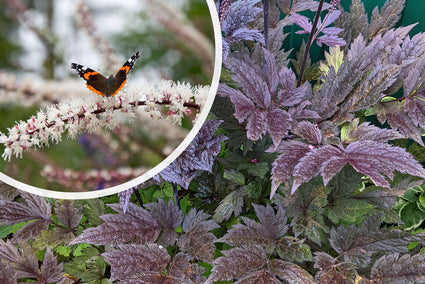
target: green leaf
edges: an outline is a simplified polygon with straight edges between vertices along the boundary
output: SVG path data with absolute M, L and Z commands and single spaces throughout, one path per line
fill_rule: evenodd
M 246 195 L 246 191 L 241 189 L 240 190 L 234 191 L 227 195 L 220 203 L 218 207 L 217 207 L 213 216 L 214 222 L 215 220 L 218 224 L 224 221 L 229 219 L 233 213 L 237 216 L 241 213 L 242 207 L 244 202 L 244 198 Z
M 368 213 L 373 207 L 372 205 L 363 200 L 356 198 L 355 193 L 357 189 L 361 184 L 362 180 L 362 174 L 358 173 L 350 166 L 345 166 L 337 176 L 330 181 L 328 187 L 333 188 L 329 197 L 330 202 L 330 206 L 328 207 L 327 216 L 331 219 L 333 223 L 339 223 L 340 221 L 350 223 L 355 223 Z
M 54 253 L 55 252 L 60 255 L 65 257 L 69 257 L 72 251 L 72 248 L 65 245 L 60 245 L 58 246 L 54 249 Z
M 0 226 L 0 238 L 4 238 L 8 236 L 12 231 L 12 226 L 8 225 L 2 225 L 4 226 Z
M 410 242 L 408 245 L 407 249 L 410 250 L 411 250 L 417 247 L 417 246 L 421 243 L 416 241 L 414 242 Z
M 223 176 L 224 178 L 233 182 L 240 185 L 244 185 L 245 183 L 245 178 L 242 173 L 239 172 L 235 170 L 231 169 L 232 170 L 225 170 L 223 174 Z
M 264 178 L 267 173 L 269 172 L 269 164 L 266 162 L 260 162 L 256 163 L 245 163 L 239 166 L 237 170 L 241 170 L 246 169 L 250 175 L 256 176 L 257 177 Z
M 402 197 L 404 199 L 407 201 L 412 202 L 416 202 L 418 199 L 417 195 L 422 193 L 422 190 L 420 188 L 416 187 L 414 188 L 412 188 L 408 189 Z
M 351 224 L 356 223 L 371 210 L 375 207 L 365 201 L 359 200 L 354 199 L 356 198 L 340 198 L 334 201 L 332 205 L 332 209 L 328 211 L 328 218 L 330 218 L 333 223 L 343 222 Z
M 81 256 L 77 256 L 70 262 L 64 264 L 64 268 L 65 272 L 71 275 L 76 278 L 80 278 L 83 283 L 100 283 L 104 278 L 105 271 L 106 267 L 106 263 L 95 248 L 91 247 L 83 249 L 83 253 Z
M 82 243 L 80 244 L 74 245 L 71 247 L 75 247 L 73 253 L 74 256 L 80 256 L 84 255 L 85 252 L 83 251 L 87 248 L 91 247 L 91 245 L 86 243 Z
M 405 224 L 406 230 L 408 230 L 419 227 L 425 219 L 425 213 L 422 212 L 417 206 L 415 202 L 411 202 L 409 203 L 408 203 L 399 211 L 399 215 Z
M 172 184 L 167 182 L 168 183 L 163 183 L 161 186 L 161 190 L 158 190 L 152 194 L 155 199 L 160 198 L 166 200 L 173 198 L 173 191 Z
M 42 250 L 46 248 L 46 247 L 50 247 L 52 249 L 56 248 L 59 245 L 63 243 L 67 244 L 75 238 L 74 234 L 71 232 L 67 230 L 65 230 L 61 228 L 56 227 L 54 228 L 46 231 L 42 231 L 40 235 L 36 237 L 32 245 L 35 249 Z
M 98 217 L 105 214 L 105 205 L 103 201 L 101 199 L 97 198 L 92 198 L 94 199 L 89 199 L 85 200 L 85 203 L 83 209 L 83 213 L 86 218 L 87 218 L 87 222 L 93 227 L 101 225 L 104 221 Z

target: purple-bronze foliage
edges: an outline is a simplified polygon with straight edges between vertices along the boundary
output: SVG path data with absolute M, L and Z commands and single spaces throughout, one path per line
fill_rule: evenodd
M 375 9 L 369 21 L 365 13 L 362 1 L 355 0 L 350 8 L 351 13 L 339 10 L 339 1 L 332 1 L 326 5 L 321 1 L 286 1 L 276 4 L 285 15 L 283 19 L 273 21 L 268 18 L 248 18 L 244 21 L 230 18 L 245 14 L 250 8 L 254 15 L 258 14 L 259 1 L 236 1 L 230 6 L 230 10 L 238 5 L 244 5 L 244 13 L 228 13 L 223 26 L 224 38 L 233 41 L 245 42 L 248 47 L 235 46 L 234 50 L 227 42 L 224 65 L 230 72 L 232 84 L 227 82 L 219 85 L 218 94 L 229 98 L 235 108 L 234 116 L 240 124 L 245 123 L 247 138 L 256 141 L 270 135 L 274 145 L 267 151 L 280 153 L 273 164 L 271 198 L 275 193 L 280 184 L 293 178 L 292 194 L 302 185 L 320 174 L 325 185 L 348 164 L 357 171 L 367 176 L 378 186 L 389 187 L 396 171 L 425 179 L 425 171 L 419 162 L 403 148 L 387 144 L 391 140 L 409 138 L 423 146 L 421 133 L 425 128 L 425 88 L 423 82 L 425 75 L 425 61 L 422 56 L 425 52 L 424 33 L 410 38 L 408 34 L 414 26 L 391 28 L 399 19 L 405 0 L 387 1 L 380 10 Z M 237 38 L 231 36 L 230 23 L 236 23 L 239 30 L 262 26 L 274 32 L 274 25 L 279 28 L 293 24 L 302 28 L 295 34 L 311 34 L 311 40 L 320 46 L 324 44 L 333 48 L 321 72 L 314 75 L 307 49 L 296 59 L 304 64 L 294 61 L 295 70 L 282 60 L 282 51 L 268 38 L 264 41 L 247 34 Z M 367 111 L 375 116 L 380 123 L 388 122 L 391 130 L 353 120 L 360 113 Z M 314 21 L 297 13 L 306 9 L 316 10 L 320 8 L 325 16 Z M 403 97 L 397 99 L 392 96 L 403 86 Z M 266 42 L 270 48 L 260 47 Z M 359 24 L 360 18 L 365 24 Z
M 221 147 L 221 143 L 228 138 L 221 134 L 215 134 L 219 125 L 220 125 L 222 121 L 216 120 L 210 120 L 205 123 L 189 146 L 185 150 L 175 161 L 153 178 L 156 181 L 168 181 L 179 185 L 186 189 L 187 189 L 193 178 L 195 178 L 197 171 L 200 170 L 211 172 L 215 157 L 219 154 Z

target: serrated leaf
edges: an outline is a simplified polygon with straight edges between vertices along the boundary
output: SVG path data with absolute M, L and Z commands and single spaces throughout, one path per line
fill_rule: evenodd
M 11 228 L 13 228 L 9 225 L 3 225 L 5 226 L 0 226 L 0 238 L 4 238 L 11 233 Z
M 46 247 L 55 248 L 59 245 L 62 244 L 67 244 L 75 238 L 75 237 L 74 233 L 69 230 L 63 228 L 57 227 L 53 227 L 55 228 L 41 232 L 41 234 L 37 237 L 35 239 L 32 245 L 35 249 L 42 250 L 46 248 Z
M 326 63 L 321 62 L 319 67 L 322 72 L 326 74 L 329 70 L 330 66 L 332 66 L 335 70 L 337 72 L 344 59 L 344 53 L 345 52 L 341 51 L 340 47 L 330 47 L 329 49 L 329 53 L 325 51 L 325 55 Z
M 57 264 L 57 258 L 58 257 L 54 256 L 53 251 L 48 248 L 47 248 L 45 253 L 44 256 L 43 261 L 40 267 L 40 272 L 41 278 L 37 278 L 45 283 L 53 282 L 57 282 L 61 280 L 63 275 L 63 263 Z
M 299 266 L 295 264 L 290 262 L 286 262 L 279 259 L 275 259 L 269 262 L 269 267 L 272 272 L 277 275 L 283 280 L 287 281 L 289 283 L 297 283 L 312 284 L 314 283 L 313 278 L 307 271 L 303 269 Z
M 72 248 L 65 245 L 60 245 L 56 247 L 55 246 L 54 252 L 60 255 L 61 256 L 68 257 L 70 256 L 72 252 Z
M 251 272 L 254 272 L 261 269 L 265 265 L 267 258 L 266 254 L 263 248 L 259 246 L 251 245 L 253 246 L 245 246 L 223 251 L 222 252 L 224 256 L 220 257 L 215 260 L 213 265 L 212 272 L 208 279 L 210 282 L 221 280 L 230 280 L 235 278 L 239 278 Z
M 368 16 L 365 11 L 365 9 L 362 0 L 352 0 L 350 7 L 350 13 L 342 12 L 341 16 L 336 20 L 335 25 L 336 26 L 343 29 L 343 36 L 346 42 L 349 43 L 351 42 L 361 34 L 365 37 L 367 37 L 369 32 L 369 21 Z
M 157 222 L 163 229 L 167 229 L 174 230 L 181 225 L 183 219 L 181 210 L 177 206 L 172 200 L 169 200 L 168 205 L 163 199 L 158 199 L 158 203 L 151 203 L 144 205 L 150 212 Z
M 210 216 L 202 211 L 197 212 L 194 208 L 189 213 L 184 219 L 182 227 L 184 232 L 185 233 L 179 237 L 177 244 L 181 251 L 185 252 L 194 257 L 201 260 L 211 263 L 214 259 L 214 251 L 215 249 L 214 242 L 216 238 L 213 233 L 208 232 L 220 226 L 212 220 L 208 220 Z
M 161 234 L 158 243 L 163 245 L 166 247 L 174 245 L 178 236 L 175 231 L 182 223 L 183 218 L 182 216 L 182 212 L 170 198 L 168 205 L 168 207 L 164 200 L 159 199 L 157 203 L 149 203 L 144 206 L 149 209 L 150 212 L 160 226 L 164 229 Z
M 354 167 L 357 171 L 369 176 L 376 185 L 384 187 L 391 187 L 385 177 L 393 178 L 393 171 L 397 171 L 420 177 L 425 178 L 425 171 L 419 163 L 408 153 L 403 148 L 397 147 L 393 147 L 388 144 L 375 142 L 369 140 L 361 141 L 362 140 L 349 144 L 344 151 L 331 145 L 326 145 L 312 150 L 303 157 L 295 167 L 294 176 L 294 182 L 291 190 L 293 194 L 301 184 L 308 181 L 319 173 L 321 174 L 325 185 L 348 163 Z
M 358 140 L 370 140 L 378 142 L 387 142 L 391 140 L 405 138 L 399 132 L 391 129 L 386 129 L 380 128 L 370 124 L 369 122 L 364 122 L 359 125 L 359 119 L 357 118 L 344 128 L 345 130 L 344 135 L 341 135 L 342 142 L 348 144 Z
M 119 279 L 123 279 L 131 277 L 134 275 L 140 275 L 139 278 L 143 279 L 142 275 L 148 272 L 160 274 L 164 271 L 171 258 L 168 254 L 165 248 L 156 244 L 141 245 L 130 244 L 126 245 L 118 245 L 119 249 L 108 252 L 102 254 L 106 261 L 111 264 L 111 281 Z
M 244 202 L 244 198 L 246 195 L 246 191 L 242 189 L 235 191 L 228 194 L 225 198 L 221 200 L 214 213 L 213 218 L 215 222 L 220 223 L 224 221 L 229 219 L 233 213 L 237 218 L 241 212 Z
M 268 253 L 272 252 L 278 243 L 279 238 L 285 234 L 288 230 L 287 219 L 285 212 L 280 206 L 276 214 L 270 204 L 266 207 L 259 205 L 253 205 L 259 219 L 260 223 L 246 217 L 241 217 L 245 224 L 236 224 L 222 237 L 216 241 L 226 243 L 235 246 L 239 246 L 254 243 L 254 244 L 263 245 Z
M 93 226 L 98 226 L 103 223 L 102 218 L 101 220 L 100 216 L 105 214 L 105 206 L 103 201 L 99 198 L 92 198 L 94 199 L 89 199 L 85 200 L 83 208 L 83 213 L 86 218 L 88 223 Z
M 298 141 L 282 141 L 279 147 L 275 151 L 282 153 L 283 154 L 279 155 L 273 163 L 272 174 L 272 184 L 270 198 L 272 198 L 276 191 L 278 187 L 283 181 L 288 180 L 292 176 L 296 166 L 299 162 L 310 150 L 309 145 Z
M 377 35 L 383 33 L 387 31 L 391 28 L 400 20 L 402 12 L 405 6 L 405 0 L 387 0 L 382 7 L 380 12 L 377 7 L 373 10 L 371 15 L 370 24 L 369 39 L 371 39 Z
M 110 214 L 102 215 L 101 217 L 104 221 L 103 225 L 93 228 L 89 228 L 83 231 L 83 233 L 73 240 L 70 244 L 86 243 L 101 245 L 113 243 L 125 243 L 131 241 L 138 243 L 145 243 L 153 241 L 159 236 L 160 229 L 154 218 L 150 214 L 149 212 L 133 203 L 129 203 L 126 213 L 123 213 L 122 209 L 119 204 L 109 204 L 108 206 L 120 214 Z
M 406 254 L 401 256 L 397 253 L 393 253 L 382 257 L 376 261 L 371 271 L 371 281 L 379 282 L 392 283 L 419 283 L 425 281 L 425 275 L 424 271 L 425 265 L 425 255 L 413 255 L 413 256 Z
M 18 283 L 18 278 L 17 274 L 7 262 L 4 266 L 4 264 L 0 262 L 0 282 L 4 284 L 14 284 Z
M 19 191 L 15 188 L 7 184 L 2 181 L 0 181 L 0 199 L 12 201 L 19 195 Z
M 315 263 L 314 267 L 319 270 L 315 277 L 316 282 L 323 283 L 354 283 L 356 276 L 356 272 L 354 263 L 340 261 L 334 258 L 330 255 L 326 253 L 322 252 L 316 252 L 314 258 Z
M 349 114 L 357 111 L 366 109 L 374 105 L 384 96 L 383 92 L 389 88 L 396 80 L 400 71 L 401 66 L 393 64 L 382 65 L 384 66 L 379 65 L 374 68 L 367 77 L 362 80 L 357 87 L 350 94 L 345 100 L 345 102 L 341 105 L 337 116 L 335 119 L 336 122 L 344 122 L 351 118 Z
M 398 230 L 392 230 L 385 228 L 379 228 L 382 221 L 382 214 L 381 214 L 370 217 L 366 217 L 360 227 L 352 225 L 347 226 L 341 225 L 336 229 L 332 228 L 330 236 L 330 244 L 339 254 L 344 253 L 344 260 L 354 263 L 359 267 L 368 267 L 370 264 L 371 258 L 374 253 L 383 252 L 383 253 L 392 252 L 407 252 L 407 245 L 413 241 L 422 241 L 422 234 L 411 235 L 411 234 Z
M 308 183 L 301 186 L 299 191 L 292 195 L 289 194 L 285 196 L 285 201 L 284 205 L 287 210 L 288 217 L 293 217 L 290 225 L 296 237 L 303 236 L 320 245 L 324 237 L 330 231 L 324 219 L 325 207 L 329 205 L 327 200 L 330 189 L 323 186 L 323 184 L 319 178 L 316 178 Z
M 235 183 L 239 185 L 244 185 L 245 183 L 245 178 L 242 173 L 232 169 L 228 170 L 224 170 L 223 175 L 224 178 Z
M 80 222 L 83 216 L 82 213 L 82 206 L 79 204 L 75 204 L 75 200 L 60 200 L 58 198 L 55 202 L 55 210 L 56 216 L 61 223 L 68 227 L 72 230 L 77 228 L 80 224 Z

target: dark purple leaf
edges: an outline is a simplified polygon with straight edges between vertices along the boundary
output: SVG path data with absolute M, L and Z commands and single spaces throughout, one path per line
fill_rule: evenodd
M 271 94 L 275 94 L 276 91 L 279 83 L 279 75 L 278 73 L 276 61 L 274 56 L 271 52 L 264 48 L 263 47 L 264 61 L 265 59 L 266 76 L 265 76 L 268 82 L 269 87 Z
M 80 222 L 83 216 L 82 213 L 82 206 L 80 205 L 76 205 L 74 200 L 56 200 L 55 203 L 55 209 L 56 215 L 59 221 L 72 230 L 77 228 L 80 224 Z
M 17 272 L 19 278 L 36 278 L 40 277 L 38 261 L 36 256 L 29 244 L 25 242 L 20 242 L 18 247 L 13 243 L 9 240 L 6 241 L 0 240 L 0 259 L 5 261 L 10 264 L 12 269 Z
M 393 253 L 382 257 L 376 261 L 372 268 L 370 280 L 376 283 L 419 283 L 425 281 L 425 256 L 417 254 L 418 255 L 413 255 L 405 254 L 400 257 L 398 253 Z
M 262 135 L 266 133 L 266 117 L 267 113 L 258 109 L 254 109 L 251 113 L 251 114 L 248 118 L 247 127 L 246 125 L 247 131 L 247 137 L 252 140 L 256 141 L 262 137 Z
M 108 252 L 102 254 L 106 261 L 111 264 L 111 281 L 130 277 L 134 275 L 141 275 L 137 278 L 143 279 L 143 273 L 148 272 L 158 274 L 162 274 L 170 260 L 171 259 L 167 252 L 166 248 L 155 244 L 142 245 L 130 244 L 123 245 L 118 246 L 119 249 Z
M 377 112 L 377 119 L 383 124 L 386 120 L 392 129 L 399 130 L 403 134 L 412 139 L 416 141 L 420 145 L 424 146 L 422 140 L 420 131 L 406 115 L 402 112 L 401 108 L 402 104 L 398 102 L 387 102 L 378 104 L 375 108 Z
M 25 225 L 17 231 L 14 235 L 12 239 L 14 242 L 22 240 L 23 241 L 27 241 L 36 237 L 42 232 L 48 229 L 50 222 L 51 221 L 45 220 L 36 220 L 34 221 L 29 223 Z
M 416 94 L 418 95 L 406 97 L 403 107 L 403 108 L 415 126 L 419 126 L 420 128 L 425 129 L 425 98 L 424 94 Z
M 335 47 L 342 46 L 346 45 L 346 44 L 345 40 L 335 35 L 332 35 L 326 34 L 321 36 L 316 39 L 316 42 L 319 47 L 322 47 L 322 44 L 324 44 L 330 47 Z
M 348 144 L 358 140 L 372 140 L 372 141 L 385 143 L 391 140 L 400 139 L 405 138 L 399 132 L 391 129 L 380 128 L 370 124 L 369 122 L 365 122 L 359 125 L 358 126 L 359 120 L 356 117 L 346 129 L 346 133 L 344 137 L 342 142 Z
M 207 279 L 201 275 L 205 272 L 205 268 L 204 268 L 193 262 L 193 258 L 186 254 L 182 253 L 178 253 L 178 254 L 174 256 L 171 264 L 170 269 L 167 273 L 168 275 L 181 280 L 186 280 L 190 279 L 192 282 L 190 283 L 204 283 Z
M 273 163 L 272 174 L 272 184 L 270 198 L 272 198 L 276 191 L 279 185 L 284 181 L 288 180 L 292 175 L 296 166 L 302 157 L 304 157 L 311 149 L 308 144 L 303 143 L 298 141 L 293 140 L 291 141 L 282 141 L 278 148 L 274 151 L 282 153 Z
M 307 106 L 312 104 L 308 101 L 304 101 L 301 103 L 296 107 L 290 108 L 289 111 L 288 111 L 291 116 L 293 120 L 313 119 L 319 119 L 321 118 L 317 112 L 312 110 L 305 109 L 306 105 Z
M 299 266 L 295 264 L 290 262 L 286 262 L 280 259 L 274 259 L 269 262 L 269 267 L 271 271 L 282 279 L 287 281 L 289 283 L 296 283 L 313 284 L 313 277 L 305 270 Z
M 210 231 L 220 226 L 212 220 L 206 220 L 211 216 L 201 211 L 198 212 L 193 208 L 184 219 L 182 226 L 184 233 L 178 240 L 178 245 L 181 251 L 183 251 L 196 258 L 211 263 L 214 259 L 214 253 L 215 249 L 214 242 L 217 238 Z
M 391 186 L 389 184 L 385 179 L 383 175 L 388 176 L 391 180 L 393 177 L 393 171 L 396 171 L 419 177 L 425 178 L 425 171 L 418 161 L 416 161 L 412 155 L 403 148 L 392 146 L 388 144 L 371 141 L 358 141 L 347 146 L 346 153 L 349 158 L 349 163 L 359 172 L 366 174 L 373 180 L 376 185 L 388 188 Z
M 323 163 L 332 158 L 342 156 L 342 151 L 334 146 L 326 145 L 321 147 L 313 149 L 307 153 L 304 157 L 300 159 L 299 163 L 295 166 L 294 171 L 294 180 L 291 192 L 293 194 L 297 189 L 300 185 L 310 180 L 314 177 L 318 175 Z
M 101 217 L 104 223 L 98 227 L 85 229 L 82 234 L 81 234 L 69 244 L 76 244 L 86 242 L 92 244 L 101 245 L 123 243 L 131 241 L 137 243 L 146 243 L 154 241 L 159 236 L 160 229 L 155 220 L 148 211 L 140 207 L 133 203 L 129 203 L 129 206 L 125 214 L 119 204 L 113 204 L 107 205 L 120 214 L 110 214 L 102 215 Z
M 11 267 L 9 263 L 4 264 L 0 262 L 0 283 L 5 284 L 14 284 L 18 283 L 18 279 L 17 274 Z
M 356 277 L 356 272 L 354 264 L 349 262 L 341 262 L 330 255 L 326 253 L 322 252 L 316 252 L 314 258 L 315 263 L 314 267 L 319 270 L 315 277 L 316 283 L 353 283 Z
M 60 281 L 63 277 L 64 273 L 63 268 L 63 263 L 57 264 L 57 258 L 58 257 L 54 256 L 53 251 L 49 248 L 47 248 L 45 253 L 44 256 L 42 265 L 40 267 L 40 272 L 42 281 L 46 281 L 44 283 L 56 282 Z
M 212 282 L 220 280 L 230 280 L 234 278 L 239 278 L 247 274 L 261 269 L 265 264 L 267 260 L 267 256 L 263 248 L 259 246 L 246 246 L 239 248 L 235 248 L 228 250 L 221 251 L 224 256 L 220 257 L 215 260 L 213 265 L 212 272 L 208 280 Z
M 322 134 L 320 130 L 317 125 L 310 123 L 312 122 L 306 121 L 305 120 L 300 122 L 294 127 L 293 132 L 310 143 L 314 145 L 318 145 L 321 144 L 322 138 Z
M 303 34 L 310 33 L 312 28 L 312 24 L 308 18 L 304 16 L 300 15 L 296 13 L 292 13 L 291 16 L 291 17 L 295 24 L 302 28 L 304 30 L 295 32 L 298 34 Z
M 153 178 L 154 180 L 159 181 L 163 180 L 178 184 L 184 188 L 188 188 L 190 182 L 196 175 L 197 170 L 202 170 L 211 172 L 215 156 L 219 154 L 221 147 L 221 142 L 228 138 L 220 134 L 215 135 L 216 130 L 222 121 L 220 120 L 210 120 L 205 123 L 193 141 L 179 157 L 175 161 Z
M 164 229 L 161 234 L 160 238 L 157 242 L 165 246 L 169 246 L 173 245 L 176 241 L 178 236 L 175 231 L 181 224 L 183 219 L 181 210 L 177 207 L 175 203 L 170 200 L 167 207 L 167 205 L 164 200 L 158 199 L 158 203 L 149 203 L 144 206 L 149 209 L 150 212 L 160 226 Z
M 408 174 L 425 178 L 425 171 L 421 165 L 415 160 L 413 156 L 405 151 L 405 149 L 398 147 L 392 147 L 391 145 L 368 140 L 359 140 L 347 146 L 344 152 L 338 148 L 328 145 L 318 148 L 312 150 L 305 155 L 295 167 L 294 176 L 295 177 L 292 189 L 292 194 L 303 183 L 308 181 L 320 173 L 323 178 L 325 186 L 347 163 L 351 165 L 359 172 L 369 176 L 376 185 L 388 188 L 391 187 L 385 177 L 393 179 L 393 171 L 397 171 Z
M 231 70 L 232 74 L 232 79 L 241 86 L 244 94 L 246 96 L 258 107 L 263 109 L 269 107 L 271 99 L 271 94 L 267 83 L 263 75 L 261 68 L 248 56 L 244 54 L 238 53 L 232 53 L 225 64 L 225 66 Z
M 122 191 L 118 193 L 119 201 L 123 209 L 124 214 L 125 213 L 127 209 L 128 205 L 130 201 L 131 195 L 135 189 L 136 191 L 137 189 L 137 187 L 133 188 L 130 188 L 126 190 Z
M 288 134 L 288 130 L 290 129 L 292 120 L 291 116 L 285 111 L 279 108 L 272 109 L 267 112 L 267 123 L 268 131 L 272 139 L 275 146 L 279 145 L 280 141 Z

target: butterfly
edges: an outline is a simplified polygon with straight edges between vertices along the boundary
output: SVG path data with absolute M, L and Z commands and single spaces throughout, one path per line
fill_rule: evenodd
M 96 71 L 90 68 L 86 68 L 82 65 L 74 63 L 71 64 L 71 68 L 77 70 L 79 76 L 85 80 L 87 88 L 93 92 L 101 96 L 111 97 L 117 94 L 126 83 L 127 75 L 133 67 L 136 61 L 140 57 L 139 52 L 136 52 L 131 58 L 127 60 L 117 73 L 115 75 L 111 75 L 107 78 Z

